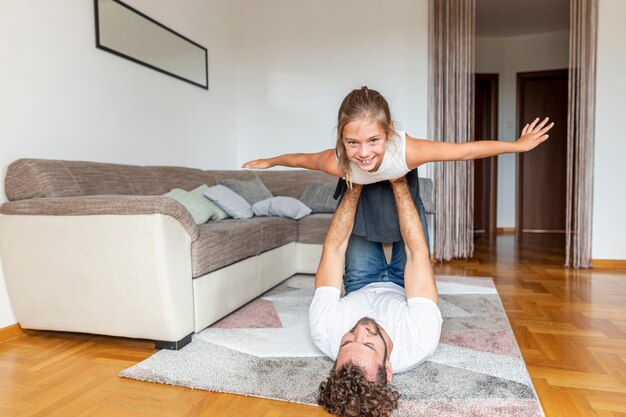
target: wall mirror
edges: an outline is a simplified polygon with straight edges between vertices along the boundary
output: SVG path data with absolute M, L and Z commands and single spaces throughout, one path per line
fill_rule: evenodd
M 207 49 L 165 26 L 128 5 L 118 0 L 95 0 L 96 46 L 101 49 L 206 89 L 208 89 L 208 72 Z

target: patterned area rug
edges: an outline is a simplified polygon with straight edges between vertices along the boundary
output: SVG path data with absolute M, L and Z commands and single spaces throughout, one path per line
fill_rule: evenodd
M 121 376 L 133 379 L 314 405 L 318 385 L 327 375 L 333 363 L 317 350 L 310 337 L 308 329 L 308 309 L 313 293 L 313 276 L 296 275 L 230 315 L 194 336 L 191 343 L 179 351 L 162 350 L 140 363 L 121 372 Z M 439 305 L 444 319 L 441 341 L 435 355 L 410 372 L 393 375 L 393 385 L 401 394 L 400 405 L 394 416 L 427 416 L 446 417 L 459 416 L 540 417 L 544 415 L 493 282 L 490 278 L 439 276 L 437 280 L 440 297 Z

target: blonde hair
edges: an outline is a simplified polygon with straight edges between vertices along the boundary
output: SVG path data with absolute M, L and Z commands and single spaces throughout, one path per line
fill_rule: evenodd
M 345 144 L 343 142 L 343 129 L 349 123 L 357 119 L 368 118 L 373 121 L 377 122 L 387 135 L 387 139 L 396 134 L 392 126 L 392 121 L 388 104 L 384 97 L 377 91 L 370 89 L 366 86 L 353 90 L 346 96 L 342 102 L 338 112 L 336 153 L 340 170 L 349 187 L 352 188 L 352 179 L 350 163 L 346 154 Z

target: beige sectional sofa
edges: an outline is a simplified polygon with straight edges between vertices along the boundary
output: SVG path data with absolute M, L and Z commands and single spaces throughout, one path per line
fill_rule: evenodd
M 313 214 L 299 221 L 278 217 L 256 217 L 246 220 L 222 220 L 196 225 L 187 210 L 175 200 L 160 195 L 175 187 L 191 189 L 203 184 L 214 185 L 224 178 L 251 179 L 257 174 L 273 195 L 299 197 L 310 181 L 336 182 L 334 178 L 318 172 L 302 171 L 208 171 L 178 167 L 146 167 L 86 162 L 22 159 L 11 164 L 6 172 L 5 189 L 8 201 L 0 207 L 0 253 L 7 287 L 15 316 L 22 327 L 154 339 L 159 347 L 179 347 L 189 341 L 191 333 L 199 331 L 297 272 L 314 273 L 331 214 Z
M 5 190 L 8 201 L 0 207 L 0 254 L 6 283 L 15 317 L 23 328 L 79 332 L 155 340 L 158 348 L 180 348 L 191 340 L 191 336 L 296 273 L 314 273 L 321 253 L 321 246 L 332 217 L 331 213 L 312 214 L 297 221 L 280 217 L 255 217 L 245 220 L 227 219 L 196 225 L 188 211 L 176 201 L 161 195 L 175 187 L 190 190 L 202 184 L 213 185 L 226 178 L 246 180 L 258 176 L 274 196 L 299 197 L 311 181 L 335 183 L 336 179 L 323 173 L 308 171 L 206 171 L 193 168 L 142 166 L 54 160 L 20 159 L 9 165 L 5 179 Z

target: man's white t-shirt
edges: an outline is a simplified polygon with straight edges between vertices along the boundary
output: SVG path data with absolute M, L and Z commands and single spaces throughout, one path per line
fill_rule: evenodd
M 313 341 L 322 352 L 334 360 L 337 356 L 341 339 L 362 317 L 368 317 L 376 321 L 389 335 L 393 343 L 393 347 L 390 358 L 393 373 L 400 373 L 410 370 L 434 353 L 440 338 L 442 318 L 439 308 L 431 299 L 420 297 L 414 297 L 407 299 L 403 288 L 391 282 L 377 282 L 368 285 L 341 298 L 339 288 L 324 286 L 317 288 L 309 311 L 310 330 Z

